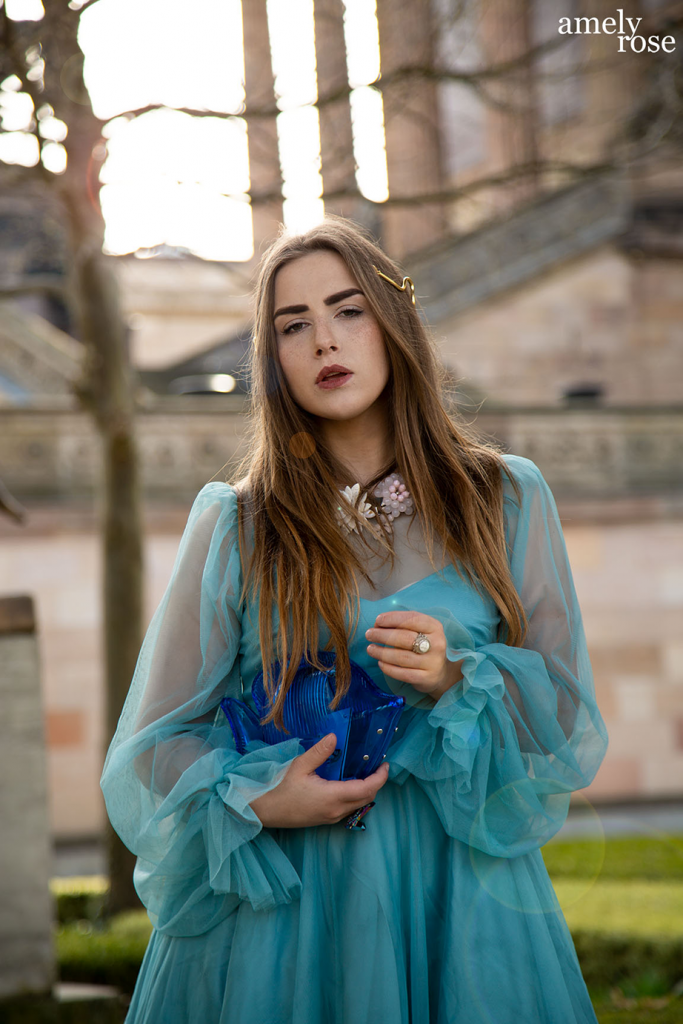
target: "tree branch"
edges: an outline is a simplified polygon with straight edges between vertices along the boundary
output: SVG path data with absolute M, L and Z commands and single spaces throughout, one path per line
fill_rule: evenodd
M 391 88 L 404 83 L 408 86 L 417 79 L 440 82 L 456 82 L 478 88 L 481 82 L 502 77 L 528 65 L 539 57 L 556 49 L 566 43 L 565 39 L 552 40 L 530 49 L 519 57 L 473 71 L 464 71 L 443 66 L 439 64 L 431 65 L 410 64 L 401 66 L 382 74 L 369 85 L 384 93 Z M 276 101 L 272 100 L 261 105 L 245 106 L 235 112 L 223 112 L 202 108 L 175 107 L 169 108 L 163 104 L 151 104 L 119 112 L 119 116 L 137 117 L 159 109 L 174 109 L 194 117 L 240 118 L 254 120 L 273 118 L 282 112 Z M 302 104 L 320 109 L 347 99 L 354 89 L 347 83 L 320 96 L 309 104 Z
M 443 203 L 462 199 L 482 189 L 507 185 L 540 173 L 565 175 L 571 180 L 580 181 L 616 170 L 619 165 L 617 160 L 608 160 L 582 165 L 562 161 L 540 160 L 522 163 L 509 167 L 505 171 L 477 178 L 470 182 L 457 186 L 405 196 L 393 194 L 381 202 L 369 200 L 357 189 L 339 189 L 332 191 L 323 192 L 321 198 L 325 201 L 331 202 L 343 199 L 362 198 L 367 202 L 380 208 L 419 206 L 423 204 Z M 251 193 L 252 205 L 268 203 L 280 197 L 282 193 L 272 190 Z

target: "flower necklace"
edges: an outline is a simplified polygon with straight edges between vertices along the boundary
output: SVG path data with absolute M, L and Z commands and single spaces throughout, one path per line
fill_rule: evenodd
M 378 511 L 367 501 L 367 491 L 360 496 L 360 483 L 339 490 L 343 499 L 367 520 L 377 518 L 391 533 L 393 521 L 402 513 L 412 514 L 414 510 L 414 501 L 400 474 L 392 473 L 377 484 L 373 492 L 376 499 L 382 502 Z M 337 508 L 337 517 L 340 524 L 348 532 L 358 531 L 358 522 L 340 504 Z

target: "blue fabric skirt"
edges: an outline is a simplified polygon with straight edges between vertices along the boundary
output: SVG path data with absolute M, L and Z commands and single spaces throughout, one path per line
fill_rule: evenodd
M 446 835 L 433 807 L 411 778 L 400 787 L 389 782 L 380 792 L 364 832 L 351 832 L 338 825 L 270 832 L 301 878 L 301 899 L 266 910 L 255 910 L 244 901 L 218 925 L 201 935 L 180 938 L 153 931 L 126 1024 L 400 1024 L 596 1024 L 572 941 L 539 850 L 514 858 L 492 857 Z

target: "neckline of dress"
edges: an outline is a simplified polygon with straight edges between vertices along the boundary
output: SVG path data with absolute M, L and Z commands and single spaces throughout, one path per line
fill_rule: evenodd
M 415 587 L 420 584 L 425 582 L 440 574 L 445 572 L 453 566 L 449 562 L 440 569 L 435 570 L 425 576 L 406 585 L 393 592 L 382 597 L 374 598 L 368 598 L 360 597 L 360 601 L 362 602 L 375 604 L 393 598 L 397 595 Z

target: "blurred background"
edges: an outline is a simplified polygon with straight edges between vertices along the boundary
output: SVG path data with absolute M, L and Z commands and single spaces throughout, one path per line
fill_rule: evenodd
M 465 0 L 157 0 L 4 0 L 0 12 L 0 661 L 5 706 L 0 771 L 31 753 L 34 869 L 58 875 L 112 873 L 112 909 L 133 905 L 129 861 L 112 838 L 105 856 L 105 817 L 98 783 L 104 754 L 132 674 L 142 633 L 165 588 L 191 501 L 238 454 L 249 398 L 243 370 L 250 337 L 251 291 L 259 256 L 280 229 L 303 230 L 333 211 L 367 226 L 410 275 L 452 381 L 454 406 L 486 436 L 537 462 L 556 495 L 585 623 L 599 703 L 610 734 L 609 751 L 594 783 L 573 801 L 597 826 L 662 838 L 683 829 L 683 3 L 662 0 Z M 28 790 L 17 783 L 0 861 L 8 864 L 26 844 Z

